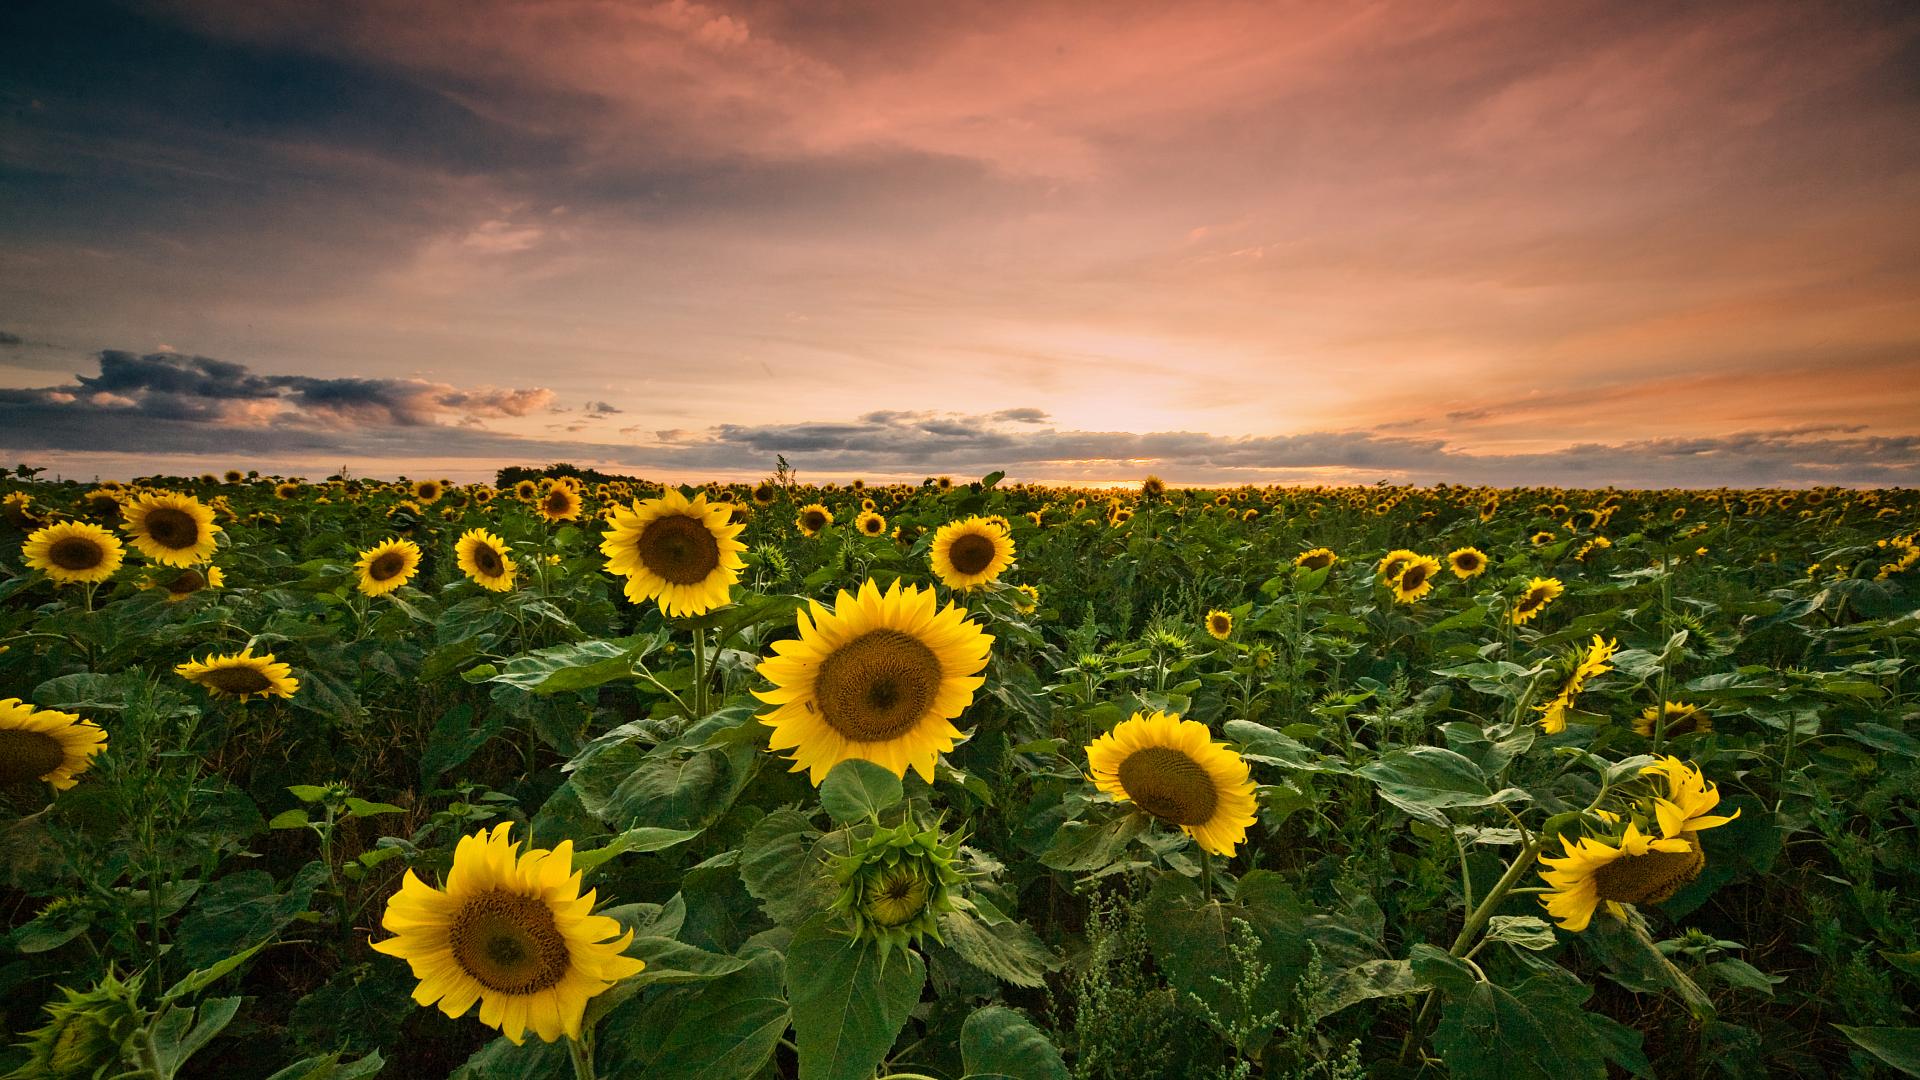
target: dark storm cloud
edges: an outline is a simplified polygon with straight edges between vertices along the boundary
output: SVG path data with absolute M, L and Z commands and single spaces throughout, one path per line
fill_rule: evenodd
M 16 334 L 4 331 L 0 331 L 0 346 L 17 346 L 24 343 L 24 339 Z

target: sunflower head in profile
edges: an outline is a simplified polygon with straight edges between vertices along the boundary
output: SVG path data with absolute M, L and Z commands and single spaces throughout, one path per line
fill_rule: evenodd
M 182 567 L 197 565 L 210 559 L 217 547 L 217 536 L 222 530 L 214 521 L 214 512 L 193 496 L 164 492 L 143 495 L 124 504 L 122 508 L 122 527 L 130 535 L 133 545 L 150 560 L 167 566 Z
M 1699 770 L 1675 757 L 1666 756 L 1641 770 L 1641 776 L 1650 778 L 1657 791 L 1647 805 L 1664 836 L 1694 836 L 1700 832 L 1723 825 L 1739 817 L 1739 809 L 1726 816 L 1711 814 L 1721 801 L 1716 785 L 1708 781 Z
M 1672 738 L 1713 732 L 1711 715 L 1703 707 L 1683 702 L 1665 702 L 1660 706 L 1650 706 L 1635 718 L 1632 725 L 1635 732 L 1644 737 L 1652 737 L 1657 726 L 1664 728 L 1665 737 Z
M 476 584 L 491 591 L 504 592 L 513 588 L 517 567 L 505 542 L 499 537 L 483 529 L 476 528 L 465 532 L 456 543 L 456 562 L 460 569 Z
M 1414 603 L 1432 591 L 1434 579 L 1441 569 L 1439 561 L 1430 556 L 1417 555 L 1401 567 L 1396 577 L 1391 580 L 1395 602 L 1403 604 Z
M 576 520 L 581 516 L 582 502 L 579 492 L 571 485 L 550 480 L 540 495 L 536 506 L 542 518 L 551 523 L 555 523 Z
M 774 685 L 755 696 L 775 708 L 758 718 L 772 728 L 770 750 L 792 750 L 793 771 L 807 770 L 817 786 L 840 761 L 856 758 L 872 761 L 902 776 L 910 766 L 930 783 L 938 754 L 952 749 L 963 736 L 953 722 L 971 703 L 987 662 L 992 639 L 951 602 L 940 609 L 932 589 L 904 588 L 896 581 L 883 593 L 870 578 L 855 594 L 842 590 L 832 610 L 816 602 L 797 616 L 799 637 L 773 643 L 774 655 L 763 660 L 757 670 Z
M 1150 715 L 1136 713 L 1087 746 L 1091 776 L 1097 788 L 1122 802 L 1131 802 L 1156 819 L 1178 826 L 1206 851 L 1230 857 L 1256 819 L 1253 781 L 1246 761 L 1223 744 L 1214 742 L 1205 724 L 1156 711 Z
M 1530 580 L 1525 590 L 1515 602 L 1510 617 L 1514 625 L 1523 625 L 1537 616 L 1555 599 L 1564 593 L 1564 586 L 1558 579 L 1537 577 Z
M 209 565 L 204 567 L 187 567 L 153 574 L 148 577 L 146 587 L 164 592 L 167 603 L 175 603 L 183 601 L 201 592 L 224 587 L 224 573 L 219 567 Z
M 673 488 L 662 495 L 618 510 L 608 518 L 612 527 L 605 533 L 600 549 L 607 557 L 608 571 L 626 577 L 625 596 L 636 604 L 655 598 L 668 617 L 697 616 L 728 603 L 730 586 L 736 582 L 745 563 L 740 554 L 746 546 L 735 538 L 745 525 L 732 522 L 729 504 L 707 502 L 704 492 L 690 500 Z
M 21 548 L 25 564 L 44 573 L 57 584 L 95 584 L 109 580 L 124 560 L 124 550 L 119 540 L 104 528 L 85 522 L 60 522 L 34 530 Z
M 250 647 L 237 653 L 226 655 L 210 654 L 203 660 L 182 663 L 175 668 L 176 674 L 199 685 L 215 698 L 230 698 L 244 703 L 253 696 L 291 698 L 299 688 L 299 682 L 292 674 L 289 664 L 277 661 L 272 653 L 254 656 Z
M 1214 608 L 1207 613 L 1205 623 L 1208 634 L 1216 640 L 1225 641 L 1232 635 L 1234 620 L 1230 612 Z
M 1015 545 L 1005 529 L 983 518 L 972 517 L 943 525 L 936 533 L 930 552 L 932 568 L 941 581 L 953 590 L 966 591 L 994 581 L 1012 565 L 1015 557 Z
M 1469 546 L 1456 549 L 1448 555 L 1448 567 L 1457 579 L 1468 580 L 1479 576 L 1486 571 L 1488 564 L 1487 556 L 1476 547 Z
M 830 510 L 822 504 L 817 502 L 805 505 L 797 512 L 795 523 L 797 529 L 806 537 L 813 537 L 834 523 L 834 517 Z
M 955 908 L 954 892 L 964 880 L 957 864 L 959 839 L 945 840 L 937 826 L 925 829 L 910 819 L 893 828 L 873 826 L 868 834 L 854 838 L 848 854 L 834 858 L 833 875 L 841 890 L 829 909 L 849 916 L 858 936 L 879 942 L 883 958 L 891 948 L 917 944 L 926 936 L 940 942 L 938 916 Z
M 868 510 L 860 514 L 855 520 L 855 527 L 863 536 L 876 537 L 887 535 L 888 530 L 888 524 L 884 516 L 872 510 Z
M 1335 552 L 1328 548 L 1320 547 L 1302 553 L 1293 561 L 1296 567 L 1310 571 L 1331 567 L 1339 560 Z
M 1587 930 L 1593 915 L 1602 905 L 1617 918 L 1626 918 L 1625 905 L 1659 904 L 1672 897 L 1678 889 L 1698 876 L 1706 862 L 1695 833 L 1665 838 L 1645 833 L 1631 820 L 1617 839 L 1562 837 L 1564 857 L 1542 857 L 1540 861 L 1547 867 L 1540 875 L 1551 889 L 1540 897 L 1544 907 L 1563 929 L 1576 932 Z
M 106 749 L 107 733 L 90 721 L 70 713 L 36 708 L 16 698 L 0 699 L 0 789 L 40 782 L 48 783 L 57 792 L 75 787 L 75 777 L 87 769 L 93 757 Z
M 592 914 L 595 893 L 581 894 L 582 874 L 572 869 L 572 840 L 562 841 L 556 848 L 520 850 L 521 844 L 510 839 L 510 822 L 460 839 L 443 889 L 430 886 L 409 870 L 382 917 L 382 925 L 396 936 L 371 944 L 377 951 L 406 960 L 419 983 L 412 996 L 422 1006 L 436 1005 L 450 1018 L 465 1015 L 478 1001 L 480 1021 L 520 1045 L 529 1029 L 545 1042 L 580 1038 L 588 1001 L 645 968 L 644 961 L 622 955 L 634 936 L 611 917 Z
M 1418 553 L 1408 549 L 1395 549 L 1384 556 L 1377 566 L 1377 575 L 1381 582 L 1391 584 L 1397 579 L 1402 569 L 1409 563 L 1421 557 Z
M 357 589 L 366 596 L 375 597 L 391 593 L 406 584 L 418 571 L 422 558 L 421 550 L 413 541 L 396 538 L 390 538 L 360 554 L 355 566 L 358 573 Z

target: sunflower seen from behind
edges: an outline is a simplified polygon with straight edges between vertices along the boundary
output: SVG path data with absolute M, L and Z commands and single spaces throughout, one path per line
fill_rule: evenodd
M 491 591 L 504 592 L 513 589 L 517 567 L 505 542 L 499 537 L 483 529 L 476 528 L 466 531 L 455 544 L 456 563 L 473 583 Z
M 36 708 L 17 698 L 0 699 L 0 789 L 45 781 L 57 792 L 74 788 L 77 776 L 89 767 L 93 757 L 106 750 L 107 734 L 92 722 L 70 713 Z
M 382 926 L 396 936 L 372 943 L 374 950 L 406 960 L 419 983 L 412 995 L 415 1002 L 458 1019 L 479 1003 L 479 1019 L 519 1045 L 530 1030 L 542 1040 L 581 1039 L 588 1001 L 645 968 L 644 961 L 622 955 L 634 936 L 611 917 L 593 914 L 595 892 L 581 893 L 582 874 L 572 869 L 572 840 L 563 841 L 554 849 L 527 848 L 510 838 L 510 822 L 461 838 L 443 888 L 433 888 L 409 870 L 382 916 Z
M 61 522 L 38 529 L 31 533 L 22 548 L 23 559 L 28 567 L 42 572 L 57 584 L 97 584 L 109 580 L 124 560 L 124 548 L 114 534 L 99 526 L 82 522 Z
M 993 581 L 1012 566 L 1016 552 L 1014 543 L 1005 528 L 985 518 L 972 517 L 943 525 L 936 533 L 930 552 L 931 568 L 942 582 L 955 591 L 967 591 Z
M 217 536 L 222 530 L 214 521 L 214 512 L 194 496 L 165 492 L 143 495 L 122 505 L 122 527 L 128 534 L 134 547 L 150 560 L 165 566 L 182 567 L 198 565 L 211 559 L 217 547 Z
M 1130 802 L 1155 819 L 1177 826 L 1207 852 L 1230 857 L 1245 838 L 1247 827 L 1256 822 L 1254 786 L 1247 763 L 1236 752 L 1213 740 L 1206 724 L 1157 711 L 1149 715 L 1137 712 L 1087 747 L 1090 773 L 1097 788 L 1122 802 Z
M 903 777 L 909 767 L 931 783 L 935 761 L 964 737 L 953 722 L 967 709 L 981 685 L 993 638 L 968 619 L 966 611 L 951 603 L 939 608 L 933 590 L 893 584 L 883 593 L 870 578 L 854 593 L 842 590 L 831 610 L 816 601 L 796 618 L 800 637 L 773 643 L 774 656 L 762 660 L 757 671 L 774 685 L 754 695 L 774 708 L 757 718 L 773 729 L 768 747 L 775 752 L 791 751 L 792 771 L 806 770 L 816 786 L 838 762 L 854 758 L 872 761 Z
M 255 656 L 249 647 L 239 652 L 225 655 L 211 653 L 203 660 L 190 660 L 175 667 L 176 674 L 201 686 L 216 698 L 231 698 L 243 703 L 254 696 L 291 698 L 300 687 L 288 664 L 277 661 L 272 653 Z
M 402 587 L 417 573 L 422 559 L 421 549 L 412 541 L 396 538 L 390 538 L 359 554 L 355 565 L 358 575 L 356 588 L 366 596 L 375 597 L 388 594 Z
M 696 616 L 726 604 L 744 563 L 741 553 L 746 546 L 735 538 L 746 526 L 731 521 L 731 507 L 724 503 L 708 503 L 704 492 L 689 500 L 676 489 L 668 489 L 662 496 L 613 510 L 600 549 L 607 558 L 607 570 L 626 578 L 625 595 L 633 604 L 656 599 L 668 617 Z

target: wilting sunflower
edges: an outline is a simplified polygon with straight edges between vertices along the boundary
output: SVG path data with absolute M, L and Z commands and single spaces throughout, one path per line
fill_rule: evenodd
M 1253 781 L 1246 761 L 1222 743 L 1213 742 L 1206 724 L 1157 711 L 1147 716 L 1137 712 L 1086 747 L 1094 785 L 1117 800 L 1134 803 L 1150 816 L 1178 826 L 1208 852 L 1230 857 L 1256 819 Z
M 1448 566 L 1457 579 L 1466 580 L 1476 577 L 1484 573 L 1488 564 L 1487 556 L 1476 547 L 1469 546 L 1457 549 L 1448 555 Z
M 224 656 L 210 653 L 204 660 L 184 662 L 175 668 L 176 674 L 201 686 L 216 697 L 233 698 L 243 702 L 254 696 L 291 698 L 298 689 L 299 681 L 292 676 L 290 665 L 276 661 L 272 653 L 254 656 L 250 647 L 240 652 Z
M 1652 808 L 1663 835 L 1670 837 L 1683 836 L 1692 837 L 1705 830 L 1723 825 L 1739 817 L 1737 807 L 1732 815 L 1722 816 L 1709 814 L 1721 801 L 1716 785 L 1708 781 L 1697 769 L 1675 757 L 1667 756 L 1641 770 L 1641 776 L 1657 777 L 1663 782 L 1664 794 L 1652 799 Z
M 1658 838 L 1641 832 L 1636 823 L 1628 822 L 1621 838 L 1615 843 L 1590 837 L 1562 838 L 1566 856 L 1560 858 L 1543 857 L 1540 861 L 1548 867 L 1540 876 L 1552 889 L 1541 897 L 1542 904 L 1563 929 L 1576 932 L 1586 930 L 1601 903 L 1616 917 L 1625 919 L 1624 906 L 1661 903 L 1698 875 L 1706 862 L 1694 834 Z
M 1536 577 L 1530 581 L 1524 593 L 1516 600 L 1511 613 L 1511 620 L 1516 625 L 1523 625 L 1538 615 L 1550 602 L 1564 593 L 1564 585 L 1557 579 Z
M 1666 737 L 1672 738 L 1699 733 L 1710 733 L 1713 729 L 1712 719 L 1706 710 L 1698 706 L 1682 702 L 1666 702 L 1661 706 L 1650 706 L 1634 719 L 1632 726 L 1635 732 L 1646 737 L 1653 737 L 1657 722 L 1662 721 Z
M 55 791 L 65 791 L 76 785 L 74 777 L 87 769 L 93 757 L 106 749 L 107 734 L 90 721 L 70 713 L 38 709 L 16 698 L 0 699 L 0 788 L 42 781 L 50 784 Z
M 554 523 L 575 520 L 580 517 L 582 506 L 580 495 L 572 486 L 550 481 L 537 502 L 538 511 L 545 520 Z
M 869 578 L 856 594 L 841 590 L 831 611 L 817 602 L 797 616 L 799 638 L 773 643 L 774 656 L 762 660 L 757 671 L 775 685 L 755 695 L 775 708 L 758 719 L 771 727 L 770 750 L 792 750 L 793 771 L 808 770 L 813 784 L 820 784 L 834 765 L 854 757 L 872 761 L 902 776 L 909 766 L 930 783 L 938 754 L 952 749 L 963 733 L 951 723 L 971 704 L 993 641 L 952 602 L 939 609 L 932 589 L 902 588 L 897 580 L 884 592 Z
M 1205 622 L 1207 631 L 1214 639 L 1224 641 L 1231 635 L 1234 622 L 1232 614 L 1228 611 L 1213 609 L 1208 612 Z
M 210 559 L 217 547 L 216 538 L 222 530 L 214 521 L 213 511 L 192 496 L 172 493 L 146 494 L 125 504 L 122 509 L 123 527 L 131 537 L 133 545 L 151 560 L 166 566 L 183 567 L 197 565 Z
M 124 550 L 119 540 L 105 529 L 89 523 L 61 522 L 41 528 L 30 534 L 21 551 L 27 566 L 42 571 L 57 584 L 91 584 L 109 580 L 122 563 Z
M 931 565 L 938 578 L 951 589 L 966 591 L 995 580 L 1012 565 L 1016 554 L 1014 543 L 1007 531 L 994 523 L 978 516 L 945 524 L 936 533 L 930 552 Z
M 1384 556 L 1377 566 L 1377 575 L 1381 582 L 1390 584 L 1396 581 L 1401 570 L 1409 563 L 1421 557 L 1418 553 L 1407 549 L 1395 549 Z
M 885 517 L 876 512 L 870 510 L 860 514 L 855 520 L 856 529 L 864 535 L 872 537 L 883 536 L 888 532 L 888 526 Z
M 626 577 L 625 595 L 634 604 L 657 598 L 664 613 L 670 617 L 699 615 L 729 602 L 729 590 L 745 564 L 739 553 L 746 547 L 735 538 L 745 525 L 731 522 L 731 507 L 722 503 L 709 504 L 703 492 L 691 500 L 670 487 L 662 496 L 616 510 L 599 549 L 608 557 L 607 570 Z
M 562 841 L 555 849 L 521 848 L 509 838 L 510 822 L 460 839 L 444 889 L 431 887 L 409 870 L 383 915 L 382 926 L 397 935 L 371 944 L 375 950 L 406 960 L 419 983 L 412 996 L 422 1007 L 436 1004 L 448 1017 L 461 1017 L 479 1001 L 479 1020 L 521 1045 L 529 1028 L 544 1041 L 581 1038 L 583 1017 L 589 1000 L 645 968 L 644 961 L 622 955 L 634 936 L 611 917 L 592 914 L 596 893 L 581 894 L 581 874 L 572 869 L 572 840 Z
M 475 529 L 466 531 L 456 543 L 456 562 L 460 569 L 476 584 L 491 591 L 504 592 L 512 589 L 517 568 L 506 544 L 501 538 L 483 529 Z
M 204 568 L 187 567 L 149 575 L 146 587 L 166 592 L 166 601 L 173 603 L 185 600 L 199 592 L 222 587 L 224 583 L 224 572 L 217 566 L 208 566 Z
M 408 582 L 416 574 L 422 559 L 421 549 L 412 541 L 395 538 L 390 538 L 360 554 L 355 566 L 359 574 L 357 587 L 364 595 L 374 597 L 393 592 Z
M 802 507 L 797 513 L 795 523 L 797 528 L 807 537 L 814 537 L 827 527 L 834 523 L 834 515 L 823 505 L 816 502 Z
M 1297 556 L 1294 562 L 1295 566 L 1309 571 L 1330 567 L 1338 561 L 1338 557 L 1331 549 L 1322 547 L 1309 550 Z
M 1395 602 L 1404 604 L 1416 602 L 1433 590 L 1433 578 L 1441 569 L 1439 561 L 1429 556 L 1417 555 L 1402 566 L 1397 576 L 1392 579 Z

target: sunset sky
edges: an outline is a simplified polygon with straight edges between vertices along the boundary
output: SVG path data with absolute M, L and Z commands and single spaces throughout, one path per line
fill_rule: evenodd
M 1920 7 L 1907 3 L 1044 3 L 624 3 L 617 0 L 197 0 L 144 4 L 17 0 L 0 6 L 0 465 L 23 460 L 81 477 L 256 468 L 269 473 L 486 476 L 501 465 L 568 460 L 662 479 L 757 478 L 784 452 L 806 479 L 967 476 L 1002 467 L 1014 478 L 1112 482 L 1156 472 L 1173 482 L 1432 482 L 1660 485 L 1920 484 Z

